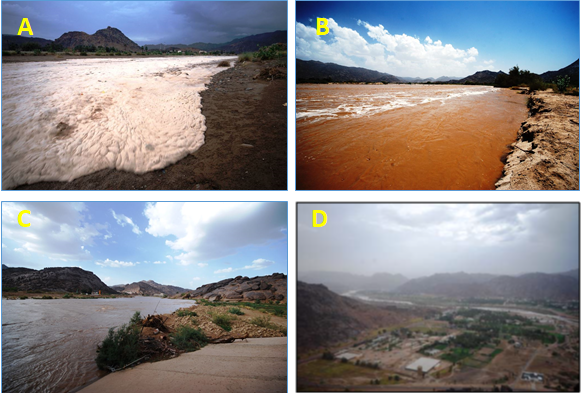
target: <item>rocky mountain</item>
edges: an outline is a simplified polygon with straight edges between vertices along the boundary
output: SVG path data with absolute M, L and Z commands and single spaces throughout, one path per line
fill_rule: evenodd
M 575 269 L 561 273 L 558 273 L 561 275 L 568 276 L 573 278 L 577 280 L 579 280 L 579 269 Z
M 369 329 L 382 326 L 387 326 L 401 323 L 413 315 L 413 311 L 400 309 L 394 306 L 382 306 L 369 304 L 350 298 L 338 295 L 323 285 L 308 284 L 298 280 L 297 293 L 297 337 L 299 353 L 319 348 L 358 337 L 362 333 Z
M 409 280 L 400 274 L 395 275 L 387 273 L 377 273 L 371 276 L 366 276 L 340 272 L 334 272 L 314 271 L 299 274 L 299 280 L 312 284 L 323 284 L 332 291 L 338 294 L 343 294 L 348 291 L 355 290 L 366 290 L 393 291 Z
M 519 276 L 497 276 L 486 274 L 469 274 L 468 273 L 438 274 L 430 276 L 411 280 L 399 287 L 396 292 L 403 294 L 424 294 L 454 297 L 495 297 L 531 299 L 570 300 L 579 298 L 579 285 L 577 279 L 559 274 L 532 273 Z
M 275 273 L 268 276 L 259 276 L 251 278 L 244 276 L 239 276 L 227 279 L 214 283 L 204 285 L 192 291 L 188 291 L 184 298 L 196 298 L 201 297 L 210 301 L 233 300 L 243 301 L 266 300 L 277 300 L 282 302 L 286 302 L 287 296 L 287 276 L 280 273 Z
M 324 63 L 317 61 L 307 61 L 296 59 L 296 77 L 297 83 L 318 83 L 341 82 L 359 82 L 374 83 L 378 82 L 387 83 L 401 83 L 402 81 L 393 75 L 358 67 L 347 67 L 332 63 Z
M 278 31 L 270 32 L 258 34 L 236 39 L 225 43 L 211 43 L 197 42 L 190 44 L 147 44 L 148 49 L 163 49 L 174 48 L 184 50 L 186 49 L 195 51 L 199 50 L 210 51 L 218 51 L 239 53 L 256 51 L 260 47 L 267 46 L 278 43 L 287 43 L 287 31 Z
M 457 80 L 449 80 L 448 83 L 461 84 L 474 84 L 493 85 L 496 79 L 499 74 L 506 74 L 502 71 L 495 72 L 493 71 L 486 70 L 482 71 L 479 71 L 471 75 L 461 79 Z
M 151 280 L 146 281 L 142 280 L 142 281 L 131 283 L 132 284 L 117 285 L 110 287 L 119 292 L 130 294 L 133 294 L 145 296 L 153 296 L 161 294 L 169 296 L 172 296 L 190 291 L 189 289 L 179 287 L 170 285 L 165 285 L 157 283 Z
M 92 35 L 82 32 L 72 31 L 74 32 L 67 32 L 55 40 L 55 44 L 59 44 L 66 48 L 74 48 L 79 45 L 88 46 L 92 45 L 96 47 L 100 46 L 107 47 L 114 47 L 119 50 L 137 52 L 141 51 L 141 47 L 123 34 L 119 29 L 111 27 L 106 27 L 108 28 L 99 30 Z
M 571 83 L 578 86 L 579 84 L 579 59 L 574 62 L 566 67 L 563 68 L 557 71 L 548 71 L 540 75 L 542 79 L 546 82 L 554 82 L 557 76 L 568 75 L 571 79 Z
M 93 273 L 77 267 L 64 267 L 46 268 L 41 270 L 37 270 L 25 268 L 5 268 L 3 265 L 2 274 L 2 288 L 16 288 L 20 291 L 38 290 L 48 292 L 70 292 L 89 293 L 100 290 L 104 294 L 116 294 L 117 292 L 105 284 Z

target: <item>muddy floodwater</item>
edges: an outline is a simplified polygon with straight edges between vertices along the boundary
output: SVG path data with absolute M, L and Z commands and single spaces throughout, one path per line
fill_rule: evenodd
M 140 311 L 142 315 L 157 313 L 170 313 L 181 307 L 191 306 L 194 301 L 165 299 L 149 297 L 137 297 L 133 298 L 105 299 L 6 300 L 2 298 L 2 392 L 68 392 L 102 376 L 95 363 L 97 344 L 103 341 L 109 329 L 127 323 L 135 311 Z
M 406 190 L 491 189 L 502 174 L 504 157 L 508 151 L 508 146 L 515 141 L 520 125 L 527 117 L 526 96 L 513 91 L 485 86 L 369 85 L 322 85 L 300 84 L 297 88 L 297 138 L 297 189 L 327 189 L 364 190 L 402 189 Z

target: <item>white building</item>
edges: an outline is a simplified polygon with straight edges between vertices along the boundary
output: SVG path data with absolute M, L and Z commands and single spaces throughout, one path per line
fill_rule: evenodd
M 406 366 L 406 370 L 413 371 L 417 371 L 421 367 L 422 371 L 426 373 L 428 372 L 435 367 L 441 362 L 439 361 L 441 360 L 422 357 L 418 359 L 410 364 Z

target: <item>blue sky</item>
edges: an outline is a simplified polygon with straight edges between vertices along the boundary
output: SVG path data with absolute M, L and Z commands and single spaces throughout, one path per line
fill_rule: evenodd
M 48 267 L 77 266 L 94 273 L 108 285 L 123 284 L 146 280 L 193 289 L 204 284 L 239 275 L 250 276 L 268 275 L 276 272 L 287 273 L 287 204 L 283 202 L 257 202 L 235 203 L 224 202 L 152 203 L 130 202 L 3 202 L 2 207 L 2 263 L 10 267 L 26 267 L 36 269 Z M 31 214 L 24 214 L 23 221 L 32 224 L 25 228 L 17 223 L 18 212 L 30 209 Z
M 129 38 L 140 45 L 151 44 L 190 44 L 198 42 L 224 43 L 236 38 L 262 33 L 287 29 L 287 3 L 282 1 L 51 1 L 2 1 L 2 34 L 17 34 L 22 18 L 28 18 L 35 36 L 53 40 L 70 31 L 83 31 L 90 34 L 109 26 L 118 28 Z
M 456 1 L 448 2 L 394 1 L 358 2 L 326 1 L 320 2 L 297 1 L 296 11 L 297 19 L 297 59 L 314 60 L 368 68 L 401 76 L 415 77 L 466 76 L 480 70 L 506 71 L 517 63 L 522 68 L 538 73 L 563 68 L 579 58 L 579 2 L 505 1 L 475 2 Z M 330 33 L 324 37 L 315 35 L 316 17 L 333 20 Z

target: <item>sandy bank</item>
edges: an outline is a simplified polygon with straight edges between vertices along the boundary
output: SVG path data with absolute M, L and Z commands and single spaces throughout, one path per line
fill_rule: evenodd
M 500 190 L 579 190 L 579 97 L 557 94 L 550 91 L 532 93 L 531 97 L 533 101 L 529 118 L 522 124 L 517 137 L 517 141 L 512 144 L 513 151 L 508 155 L 502 177 L 496 182 L 496 188 Z
M 155 363 L 146 363 L 130 369 L 111 374 L 82 389 L 82 393 L 120 392 L 125 393 L 140 392 L 214 392 L 235 391 L 239 393 L 250 392 L 287 392 L 287 337 L 282 338 L 272 338 L 250 339 L 229 344 L 210 345 L 198 351 L 184 354 L 177 358 Z
M 69 182 L 43 181 L 18 187 L 18 189 L 105 190 L 163 189 L 167 190 L 240 189 L 287 189 L 287 83 L 286 78 L 274 80 L 256 77 L 261 71 L 269 69 L 276 65 L 274 61 L 268 62 L 238 64 L 234 67 L 213 76 L 211 82 L 201 94 L 201 113 L 205 118 L 205 142 L 198 150 L 175 163 L 160 169 L 141 174 L 115 169 L 104 169 L 75 179 Z

